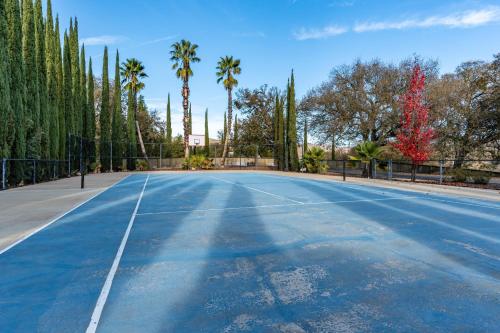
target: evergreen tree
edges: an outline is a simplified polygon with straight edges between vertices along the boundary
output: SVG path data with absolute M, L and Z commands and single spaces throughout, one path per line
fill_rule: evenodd
M 286 122 L 284 118 L 284 102 L 283 98 L 277 97 L 277 102 L 278 134 L 278 158 L 279 158 L 278 162 L 280 170 L 285 170 L 285 155 L 286 157 L 285 151 L 286 129 Z
M 81 110 L 81 134 L 83 138 L 88 139 L 89 137 L 87 131 L 88 127 L 87 124 L 90 119 L 88 119 L 88 113 L 87 109 L 88 105 L 87 100 L 88 96 L 87 89 L 87 79 L 86 64 L 85 45 L 82 45 L 80 52 L 80 58 L 79 56 L 80 61 L 79 70 L 80 80 L 79 84 L 80 88 L 80 103 L 79 103 Z
M 107 45 L 104 50 L 103 64 L 102 81 L 102 89 L 101 102 L 99 122 L 100 122 L 100 143 L 99 150 L 100 154 L 101 170 L 104 171 L 110 171 L 110 150 L 111 132 L 110 125 L 111 127 L 110 101 L 108 63 L 108 50 Z
M 63 147 L 64 145 L 64 159 L 68 158 L 69 141 L 69 135 L 74 134 L 73 121 L 73 117 L 72 86 L 71 63 L 71 56 L 70 54 L 69 39 L 66 31 L 64 35 L 63 54 L 63 86 L 62 93 L 64 120 L 65 127 L 61 127 L 60 135 L 62 140 L 65 144 L 60 146 Z
M 295 89 L 294 82 L 294 75 L 292 69 L 292 72 L 288 91 L 287 100 L 287 144 L 288 152 L 289 166 L 291 171 L 298 171 L 299 166 L 297 144 L 296 121 Z
M 9 128 L 9 139 L 8 144 L 11 150 L 11 157 L 21 159 L 25 158 L 26 141 L 25 122 L 24 118 L 25 114 L 26 90 L 22 54 L 18 51 L 22 49 L 22 42 L 20 10 L 18 0 L 6 0 L 6 9 L 8 29 L 8 38 L 7 42 L 8 48 L 8 56 L 10 63 L 10 96 L 12 119 L 7 119 Z M 14 169 L 11 174 L 13 182 L 17 184 L 23 177 L 23 162 L 18 162 L 14 164 Z M 6 120 L 2 119 L 3 123 Z
M 57 95 L 58 127 L 58 154 L 57 158 L 63 160 L 65 159 L 66 145 L 66 124 L 65 120 L 64 97 L 63 88 L 64 90 L 63 76 L 63 69 L 62 54 L 60 36 L 59 19 L 56 15 L 54 37 L 54 41 L 56 75 L 57 81 L 56 85 L 57 89 Z
M 40 116 L 39 123 L 35 125 L 41 127 L 41 145 L 40 156 L 42 159 L 46 159 L 50 158 L 50 115 L 48 107 L 46 66 L 45 45 L 45 31 L 41 0 L 36 0 L 35 5 L 34 17 L 35 23 L 35 43 L 36 63 L 38 78 L 37 77 L 40 103 Z
M 208 157 L 210 153 L 210 144 L 209 135 L 208 116 L 208 107 L 205 112 L 205 132 L 204 141 L 205 155 Z
M 112 130 L 111 135 L 113 146 L 113 166 L 115 170 L 119 170 L 122 168 L 123 144 L 123 139 L 122 132 L 123 128 L 122 113 L 121 97 L 122 91 L 121 87 L 120 70 L 119 53 L 117 49 L 116 56 L 114 85 L 113 111 L 112 124 Z
M 50 146 L 49 154 L 51 159 L 57 159 L 59 155 L 59 115 L 57 85 L 57 73 L 56 50 L 54 28 L 51 0 L 47 0 L 47 8 L 45 32 L 45 43 L 47 79 L 47 100 L 48 104 L 47 106 L 49 122 L 49 148 Z
M 166 157 L 171 157 L 172 155 L 172 135 L 171 116 L 170 95 L 169 93 L 168 95 L 167 105 L 166 118 Z
M 137 139 L 136 135 L 135 112 L 135 99 L 133 94 L 130 89 L 128 92 L 128 99 L 127 106 L 128 104 L 127 115 L 127 123 L 128 145 L 128 149 L 127 170 L 135 170 L 135 159 L 134 159 L 137 155 Z
M 304 129 L 303 147 L 303 155 L 307 152 L 308 148 L 308 124 L 307 120 L 305 120 Z
M 3 121 L 0 121 L 0 157 L 9 157 L 9 147 L 7 143 L 8 141 L 9 131 L 13 129 L 9 127 L 9 120 L 12 116 L 12 111 L 10 97 L 10 76 L 8 52 L 8 34 L 6 10 L 5 5 L 5 1 L 0 0 L 0 119 Z
M 87 114 L 86 119 L 88 120 L 86 124 L 86 132 L 88 137 L 90 141 L 89 146 L 89 154 L 91 163 L 96 163 L 96 146 L 95 142 L 96 122 L 94 90 L 94 79 L 92 67 L 92 60 L 90 57 L 89 62 L 89 68 L 87 82 L 88 82 L 87 95 L 88 93 L 87 102 Z
M 22 3 L 23 7 L 22 12 L 22 33 L 23 31 L 22 48 L 26 88 L 26 109 L 27 143 L 27 148 L 26 155 L 30 158 L 40 158 L 40 142 L 41 138 L 40 117 L 40 102 L 38 84 L 38 74 L 35 45 L 35 33 L 34 10 L 32 1 L 26 1 Z
M 83 114 L 82 101 L 81 96 L 82 96 L 80 83 L 81 79 L 80 74 L 79 45 L 78 22 L 77 18 L 75 17 L 73 29 L 70 30 L 69 40 L 70 44 L 71 60 L 72 84 L 73 106 L 73 119 L 74 123 L 73 126 L 75 135 L 81 135 L 82 133 Z

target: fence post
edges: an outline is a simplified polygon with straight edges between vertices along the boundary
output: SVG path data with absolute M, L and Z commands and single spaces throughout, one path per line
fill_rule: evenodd
M 440 176 L 439 177 L 439 184 L 442 184 L 443 180 L 443 162 L 444 161 L 440 160 L 439 165 L 439 172 Z
M 345 159 L 341 162 L 343 162 L 343 170 L 342 168 L 343 181 L 346 181 L 346 163 Z
M 33 159 L 33 184 L 36 184 L 36 161 L 37 160 Z
M 388 180 L 391 181 L 392 181 L 392 160 L 391 158 L 388 162 Z
M 6 158 L 3 158 L 2 161 L 2 189 L 5 190 L 6 188 Z

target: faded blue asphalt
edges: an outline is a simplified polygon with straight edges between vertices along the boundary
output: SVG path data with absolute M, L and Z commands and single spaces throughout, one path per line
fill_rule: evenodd
M 260 174 L 222 173 L 151 174 L 98 326 L 97 332 L 352 332 L 360 331 L 500 332 L 500 204 L 491 202 L 332 182 L 326 182 Z M 2 332 L 81 332 L 85 331 L 146 179 L 146 174 L 136 173 L 0 256 L 0 327 Z

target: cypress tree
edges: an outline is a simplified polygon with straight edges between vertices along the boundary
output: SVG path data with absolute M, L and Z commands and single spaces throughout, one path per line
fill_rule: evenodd
M 8 135 L 10 130 L 8 121 L 12 116 L 12 111 L 10 97 L 10 76 L 8 52 L 8 33 L 6 10 L 5 5 L 5 1 L 0 0 L 0 120 L 0 157 L 9 157 Z
M 239 143 L 239 135 L 238 130 L 239 128 L 238 123 L 238 119 L 236 114 L 235 116 L 233 132 L 233 145 L 236 147 L 238 151 L 240 150 Z
M 167 105 L 166 116 L 166 145 L 166 157 L 172 157 L 172 135 L 171 116 L 170 95 L 169 93 L 168 95 Z
M 40 102 L 38 84 L 38 72 L 35 45 L 35 33 L 34 10 L 32 1 L 27 0 L 22 3 L 23 7 L 22 12 L 22 33 L 23 31 L 22 48 L 26 89 L 26 110 L 27 138 L 27 146 L 26 155 L 30 158 L 40 158 L 40 142 L 41 138 L 40 117 Z
M 111 135 L 113 146 L 113 166 L 116 171 L 122 168 L 122 161 L 123 151 L 122 153 L 123 139 L 122 133 L 123 129 L 122 112 L 121 97 L 122 91 L 121 86 L 119 53 L 117 49 L 116 56 L 115 68 L 114 89 L 113 107 L 112 128 L 112 137 Z
M 103 64 L 102 79 L 102 87 L 101 104 L 99 120 L 100 124 L 100 144 L 99 148 L 100 154 L 101 169 L 104 171 L 108 171 L 110 168 L 110 158 L 111 124 L 110 101 L 108 63 L 108 50 L 107 45 L 104 50 Z
M 63 102 L 64 122 L 65 126 L 60 132 L 61 138 L 64 143 L 64 154 L 65 152 L 64 158 L 67 158 L 69 146 L 70 143 L 68 139 L 70 134 L 74 133 L 73 123 L 73 117 L 72 86 L 71 63 L 71 56 L 70 54 L 69 39 L 66 31 L 64 35 L 63 56 L 63 91 L 62 98 Z
M 308 124 L 307 119 L 305 120 L 304 129 L 303 147 L 303 153 L 305 154 L 307 152 L 308 148 L 308 137 L 307 139 L 308 133 Z
M 208 157 L 210 153 L 210 144 L 209 135 L 208 116 L 208 107 L 205 112 L 205 134 L 204 138 L 205 152 L 206 156 Z
M 87 100 L 88 96 L 87 91 L 87 81 L 86 64 L 85 47 L 83 44 L 80 51 L 80 58 L 79 56 L 80 61 L 79 70 L 80 80 L 79 84 L 80 88 L 80 101 L 79 105 L 81 109 L 81 134 L 85 139 L 89 139 L 89 136 L 87 132 L 88 127 L 86 122 L 90 121 L 88 118 L 88 113 L 87 109 L 88 105 Z
M 34 17 L 35 21 L 35 41 L 36 63 L 38 71 L 38 87 L 40 102 L 40 117 L 38 126 L 41 126 L 41 144 L 40 157 L 47 160 L 50 156 L 50 117 L 47 100 L 47 83 L 46 68 L 44 20 L 42 10 L 42 5 L 41 0 L 36 0 L 35 5 Z
M 285 170 L 285 152 L 286 128 L 284 116 L 284 99 L 278 97 L 277 102 L 278 125 L 278 138 L 279 142 L 278 146 L 279 152 L 278 151 L 279 161 L 279 170 Z
M 89 68 L 87 82 L 88 80 L 88 86 L 87 91 L 88 95 L 87 100 L 87 124 L 86 122 L 87 127 L 86 131 L 89 139 L 89 148 L 90 162 L 95 164 L 96 160 L 96 151 L 95 134 L 96 130 L 95 128 L 96 124 L 95 103 L 94 93 L 95 93 L 94 79 L 92 65 L 92 60 L 90 57 L 89 62 Z
M 25 116 L 26 89 L 22 55 L 20 51 L 22 48 L 22 30 L 19 4 L 18 0 L 6 0 L 6 9 L 8 29 L 8 56 L 10 63 L 10 96 L 12 119 L 3 119 L 2 121 L 7 121 L 9 128 L 9 139 L 8 143 L 11 149 L 11 157 L 22 159 L 25 158 L 26 143 Z M 14 169 L 11 176 L 14 183 L 17 183 L 23 179 L 24 170 L 22 161 L 14 164 Z
M 82 135 L 82 116 L 83 110 L 82 106 L 81 91 L 80 83 L 81 79 L 80 74 L 79 47 L 78 26 L 78 21 L 75 16 L 74 22 L 73 29 L 71 29 L 69 37 L 71 57 L 72 86 L 73 104 L 74 122 L 73 126 L 74 130 L 74 134 L 78 135 Z
M 59 18 L 60 17 L 56 16 L 54 36 L 55 57 L 55 61 L 57 84 L 56 82 L 57 90 L 57 96 L 58 116 L 58 146 L 59 144 L 58 153 L 58 159 L 63 160 L 65 159 L 66 147 L 66 124 L 65 119 L 64 96 L 64 82 L 62 54 L 61 45 L 59 22 Z
M 290 170 L 294 171 L 298 171 L 299 164 L 298 161 L 297 138 L 296 127 L 296 113 L 295 96 L 294 77 L 293 70 L 292 70 L 287 99 L 287 142 L 288 154 Z
M 131 89 L 128 92 L 128 99 L 127 106 L 128 104 L 127 115 L 127 122 L 128 144 L 128 153 L 127 166 L 128 170 L 135 170 L 135 159 L 134 159 L 137 155 L 137 140 L 136 136 L 135 115 L 135 99 L 133 95 Z
M 279 113 L 279 96 L 280 95 L 276 94 L 275 102 L 275 106 L 273 112 L 273 127 L 274 133 L 273 131 L 274 152 L 274 158 L 279 167 L 280 146 L 279 127 L 279 120 L 280 122 Z
M 57 159 L 59 154 L 59 124 L 57 82 L 56 42 L 55 39 L 51 0 L 47 0 L 47 7 L 46 21 L 45 34 L 45 43 L 47 79 L 47 100 L 48 104 L 47 108 L 49 115 L 49 155 L 51 159 Z

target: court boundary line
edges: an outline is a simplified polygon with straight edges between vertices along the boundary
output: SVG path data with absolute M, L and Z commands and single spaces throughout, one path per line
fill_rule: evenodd
M 12 244 L 3 249 L 0 250 L 0 255 L 2 255 L 8 251 L 31 237 L 41 231 L 53 224 L 67 215 L 89 202 L 96 198 L 105 192 L 109 190 L 133 175 L 129 174 L 115 183 L 108 187 L 103 189 L 89 198 L 82 202 L 71 208 L 65 212 L 57 216 L 51 220 L 47 223 L 39 227 L 21 238 Z M 43 200 L 46 201 L 48 200 Z
M 377 201 L 404 200 L 419 199 L 419 197 L 407 196 L 400 197 L 383 198 L 373 199 L 346 200 L 332 201 L 327 201 L 307 203 L 298 203 L 270 205 L 245 206 L 239 207 L 215 208 L 200 209 L 190 210 L 166 211 L 160 212 L 148 212 L 135 214 L 138 216 L 142 216 L 163 215 L 184 213 L 209 212 L 229 211 L 238 210 L 244 210 L 264 208 L 296 207 L 305 206 L 332 205 L 346 203 L 370 202 Z
M 341 181 L 333 179 L 318 179 L 295 177 L 288 175 L 277 175 L 264 173 L 262 174 L 268 177 L 278 179 L 289 179 L 293 181 L 315 182 L 326 183 L 334 183 L 339 184 L 344 187 L 356 190 L 360 190 L 359 187 L 364 188 L 369 188 L 376 194 L 382 194 L 391 193 L 390 190 L 394 190 L 409 193 L 419 193 L 425 195 L 418 198 L 425 200 L 431 200 L 445 202 L 447 203 L 460 204 L 500 210 L 500 207 L 499 207 L 477 203 L 465 202 L 450 200 L 445 200 L 448 198 L 460 200 L 461 198 L 456 196 L 443 193 L 438 193 L 426 191 L 419 191 L 411 189 L 395 188 L 378 186 L 367 184 L 356 184 L 348 185 Z M 473 197 L 463 197 L 464 199 L 481 200 L 481 199 Z M 436 196 L 439 198 L 429 198 L 428 195 Z M 392 194 L 401 195 L 401 194 L 392 192 Z
M 304 202 L 299 201 L 275 194 L 268 192 L 249 186 L 241 184 L 226 180 L 225 179 L 213 176 L 210 176 L 210 177 L 220 181 L 225 182 L 230 184 L 247 188 L 258 192 L 272 196 L 276 198 L 277 198 L 294 202 L 297 204 L 304 204 Z
M 116 254 L 113 263 L 107 276 L 98 298 L 92 314 L 90 322 L 86 330 L 86 333 L 94 333 L 96 330 L 100 320 L 101 316 L 112 286 L 113 281 L 119 265 L 127 242 L 133 225 L 149 179 L 150 175 L 148 174 L 142 189 L 126 230 Z

